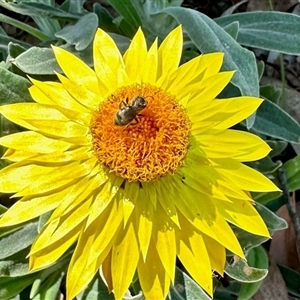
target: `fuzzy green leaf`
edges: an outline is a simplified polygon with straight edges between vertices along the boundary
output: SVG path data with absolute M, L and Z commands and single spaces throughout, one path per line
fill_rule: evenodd
M 263 279 L 267 276 L 268 270 L 266 269 L 261 269 L 250 267 L 245 260 L 240 258 L 236 256 L 234 256 L 234 261 L 232 264 L 226 263 L 225 272 L 228 275 L 239 282 L 250 283 L 261 281 Z
M 63 39 L 70 44 L 75 46 L 75 49 L 79 51 L 86 49 L 90 45 L 93 40 L 96 31 L 98 26 L 98 16 L 94 13 L 89 13 L 79 19 L 75 25 L 68 26 L 64 27 L 60 32 L 55 33 L 55 36 Z
M 61 283 L 63 279 L 64 275 L 64 272 L 58 271 L 56 271 L 48 277 L 47 278 L 39 287 L 40 291 L 32 300 L 54 300 L 58 299 Z
M 13 63 L 25 73 L 30 74 L 40 74 L 45 75 L 54 74 L 54 71 L 62 73 L 62 71 L 55 59 L 52 49 L 44 48 L 32 47 L 17 57 L 13 62 Z
M 287 113 L 278 106 L 270 101 L 266 99 L 260 106 L 256 113 L 256 117 L 255 122 L 252 129 L 259 133 L 272 137 L 284 140 L 284 141 L 300 143 L 300 127 L 298 123 Z
M 0 6 L 2 6 L 7 9 L 19 14 L 31 16 L 44 17 L 60 19 L 69 20 L 76 20 L 80 17 L 77 15 L 71 14 L 53 6 L 45 4 L 46 3 L 28 2 L 17 3 L 11 2 L 5 2 L 1 1 Z
M 221 17 L 215 20 L 219 25 L 223 27 L 233 22 L 239 22 L 239 32 L 237 40 L 242 45 L 280 52 L 289 54 L 300 55 L 300 50 L 299 46 L 300 42 L 299 30 L 300 26 L 300 17 L 295 14 L 279 12 L 250 12 L 248 13 L 239 13 L 224 17 Z
M 12 73 L 4 68 L 0 67 L 0 103 L 1 105 L 21 102 L 28 102 L 32 101 L 32 99 L 28 91 L 28 89 L 31 85 L 29 81 L 26 79 L 18 75 Z
M 26 248 L 30 245 L 31 245 L 37 235 L 37 222 L 31 222 L 17 230 L 6 235 L 5 236 L 2 232 L 2 236 L 0 239 L 0 259 L 3 259 L 8 257 Z M 9 227 L 7 227 L 7 230 L 9 230 Z
M 292 159 L 291 159 L 284 164 L 285 173 L 289 190 L 291 192 L 295 191 L 299 189 L 300 189 L 300 155 L 299 155 Z
M 39 277 L 39 273 L 32 273 L 24 276 L 11 277 L 5 276 L 0 276 L 0 299 L 3 300 L 9 300 L 13 297 L 18 294 L 22 291 L 28 286 L 33 283 L 35 279 Z
M 264 250 L 261 246 L 250 249 L 246 257 L 248 262 L 249 266 L 261 269 L 268 269 L 268 257 L 265 250 Z M 242 283 L 242 285 L 237 299 L 240 300 L 246 300 L 251 299 L 251 298 L 258 290 L 262 282 L 263 281 L 256 281 L 258 282 L 248 283 Z

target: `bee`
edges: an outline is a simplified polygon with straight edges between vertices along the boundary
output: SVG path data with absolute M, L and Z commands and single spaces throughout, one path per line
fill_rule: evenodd
M 142 110 L 147 106 L 147 101 L 144 97 L 139 95 L 139 96 L 134 97 L 131 101 L 131 105 L 129 105 L 128 101 L 128 97 L 120 103 L 119 107 L 119 111 L 116 114 L 114 118 L 115 125 L 120 126 L 124 126 L 130 124 L 134 119 L 138 124 L 138 120 L 137 117 Z M 124 105 L 122 108 L 122 104 Z

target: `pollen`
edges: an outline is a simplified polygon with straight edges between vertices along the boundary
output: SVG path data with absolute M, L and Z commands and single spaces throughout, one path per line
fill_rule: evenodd
M 111 173 L 112 172 L 130 181 L 138 181 L 140 182 L 151 181 L 173 173 L 183 164 L 189 145 L 189 134 L 191 125 L 186 111 L 175 97 L 157 87 L 147 84 L 136 84 L 125 86 L 118 89 L 105 100 L 99 104 L 98 109 L 94 112 L 90 127 L 90 129 L 93 139 L 93 144 L 94 152 L 100 163 L 107 167 Z M 117 114 L 122 114 L 129 109 L 132 120 L 125 125 L 121 126 L 115 125 L 115 118 Z M 147 106 L 137 113 L 133 105 L 134 99 L 139 96 L 147 100 Z

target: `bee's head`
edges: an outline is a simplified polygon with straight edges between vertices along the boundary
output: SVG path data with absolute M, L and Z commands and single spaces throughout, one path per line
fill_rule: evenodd
M 142 96 L 137 96 L 137 98 L 136 96 L 132 102 L 132 106 L 139 109 L 139 110 L 144 109 L 147 105 L 147 100 Z

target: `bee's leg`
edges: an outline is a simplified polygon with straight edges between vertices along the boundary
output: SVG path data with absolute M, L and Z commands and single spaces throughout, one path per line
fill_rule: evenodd
M 128 98 L 127 96 L 125 102 L 123 99 L 122 101 L 119 105 L 119 109 L 123 109 L 121 108 L 124 106 L 125 107 L 129 106 L 128 102 Z M 122 103 L 123 105 L 122 107 Z
M 126 127 L 138 124 L 139 122 L 138 118 L 137 117 L 133 119 Z

